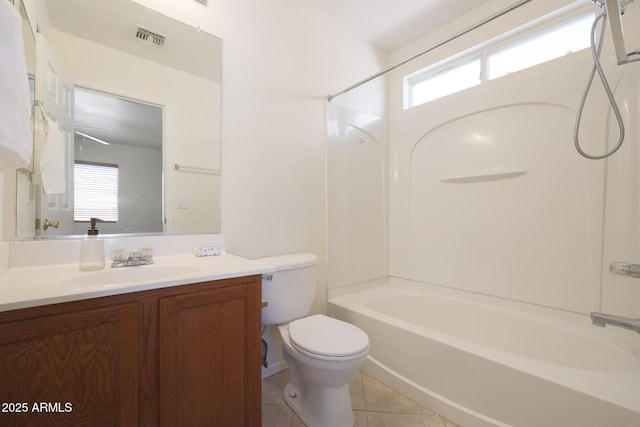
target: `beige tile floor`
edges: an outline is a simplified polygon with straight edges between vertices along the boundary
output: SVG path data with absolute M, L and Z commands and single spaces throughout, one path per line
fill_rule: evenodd
M 359 373 L 349 382 L 352 404 L 355 420 L 355 427 L 458 427 L 453 423 L 423 407 L 364 373 Z M 304 427 L 305 425 L 300 419 L 285 403 L 283 397 L 283 390 L 289 378 L 288 371 L 284 371 L 263 380 L 262 385 L 262 427 Z

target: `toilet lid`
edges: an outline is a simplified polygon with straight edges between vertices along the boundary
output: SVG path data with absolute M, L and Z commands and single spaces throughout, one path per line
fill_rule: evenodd
M 351 356 L 365 351 L 369 345 L 369 339 L 365 332 L 353 325 L 339 320 L 322 315 L 314 315 L 293 321 L 289 325 L 289 334 L 292 344 L 301 349 L 307 352 L 324 356 L 337 357 Z

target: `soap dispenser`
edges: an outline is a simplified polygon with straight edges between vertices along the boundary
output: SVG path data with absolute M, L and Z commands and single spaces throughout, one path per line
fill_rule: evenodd
M 96 227 L 97 218 L 91 218 L 90 223 L 90 227 L 87 232 L 87 236 L 81 241 L 81 247 L 79 268 L 84 271 L 100 270 L 105 267 L 104 244 L 103 239 L 99 235 L 99 231 Z

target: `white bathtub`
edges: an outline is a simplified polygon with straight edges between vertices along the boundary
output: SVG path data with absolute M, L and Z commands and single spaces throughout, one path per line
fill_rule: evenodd
M 488 426 L 544 427 L 640 427 L 640 334 L 608 327 L 604 329 L 592 326 L 588 316 L 494 298 L 396 278 L 386 278 L 367 283 L 331 291 L 329 302 L 330 313 L 363 329 L 370 337 L 372 349 L 363 370 L 463 427 Z

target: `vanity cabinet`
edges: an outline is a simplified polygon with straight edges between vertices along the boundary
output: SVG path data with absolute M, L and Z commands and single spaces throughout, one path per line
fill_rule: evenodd
M 160 418 L 162 426 L 260 426 L 261 398 L 260 358 L 261 300 L 255 291 L 261 286 L 259 281 L 257 286 L 234 286 L 209 289 L 162 298 L 159 305 L 160 323 Z
M 0 313 L 0 426 L 260 426 L 261 420 L 260 338 L 261 278 L 256 275 L 165 288 L 10 311 Z
M 136 368 L 136 339 L 137 309 L 136 304 L 120 304 L 114 306 L 26 318 L 13 315 L 14 320 L 0 323 L 0 425 L 7 426 L 70 425 L 131 425 L 130 421 L 136 417 L 135 400 L 131 399 L 130 390 L 135 390 Z

